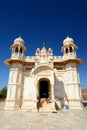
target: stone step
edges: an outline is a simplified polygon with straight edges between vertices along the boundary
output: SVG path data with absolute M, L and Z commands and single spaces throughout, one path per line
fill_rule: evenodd
M 52 108 L 52 103 L 47 103 L 45 100 L 42 105 L 42 107 L 40 107 L 39 111 L 42 112 L 50 112 Z

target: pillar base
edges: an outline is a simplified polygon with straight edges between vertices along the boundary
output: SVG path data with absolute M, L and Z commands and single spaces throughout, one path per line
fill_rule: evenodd
M 14 106 L 6 106 L 5 105 L 4 110 L 20 110 L 20 107 Z
M 84 109 L 84 107 L 81 101 L 69 101 L 69 108 L 72 109 Z

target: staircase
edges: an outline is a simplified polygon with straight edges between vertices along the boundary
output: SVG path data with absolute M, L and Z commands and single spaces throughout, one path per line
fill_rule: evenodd
M 39 112 L 51 112 L 52 107 L 52 103 L 46 103 L 48 102 L 44 99 L 42 102 L 42 104 L 39 108 Z

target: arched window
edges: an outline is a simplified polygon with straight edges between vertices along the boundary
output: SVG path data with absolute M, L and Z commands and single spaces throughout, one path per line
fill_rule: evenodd
M 22 55 L 23 50 L 24 49 L 20 48 L 20 52 Z
M 68 48 L 70 49 L 70 53 L 74 52 L 73 51 L 72 47 Z
M 18 53 L 18 47 L 15 48 L 15 53 Z
M 67 55 L 68 51 L 68 49 L 67 47 L 65 52 L 66 52 Z

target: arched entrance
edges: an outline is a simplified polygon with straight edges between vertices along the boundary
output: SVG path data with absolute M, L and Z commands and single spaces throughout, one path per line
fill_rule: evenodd
M 43 78 L 39 80 L 38 83 L 38 94 L 37 98 L 38 98 L 37 106 L 37 110 L 40 111 L 51 111 L 52 105 L 51 98 L 52 100 L 51 95 L 51 87 L 50 80 L 46 78 Z
M 41 79 L 39 82 L 39 91 L 38 89 L 39 93 L 39 98 L 48 98 L 49 97 L 49 93 L 51 93 L 50 82 L 49 80 L 45 79 Z

